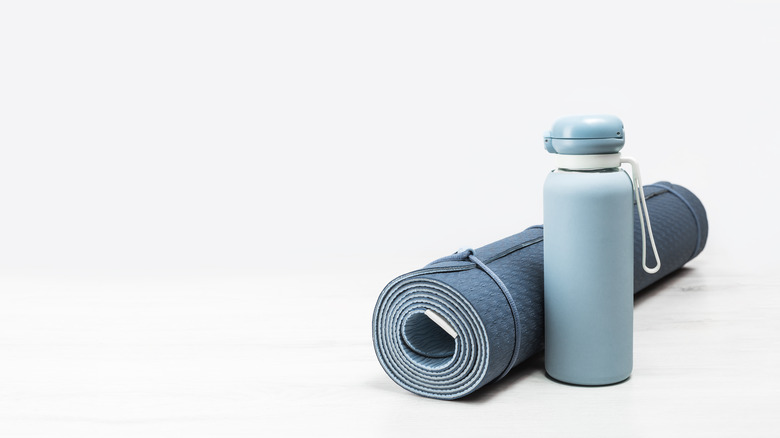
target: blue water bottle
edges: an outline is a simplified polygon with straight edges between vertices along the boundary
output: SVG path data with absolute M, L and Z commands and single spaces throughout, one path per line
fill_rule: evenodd
M 630 158 L 621 157 L 620 151 L 624 144 L 625 136 L 622 120 L 610 115 L 571 116 L 558 119 L 545 137 L 545 149 L 556 156 L 557 168 L 548 175 L 544 187 L 544 294 L 545 316 L 545 364 L 548 375 L 559 381 L 581 385 L 606 385 L 624 381 L 630 376 L 633 364 L 633 302 L 634 230 L 633 205 L 635 201 L 642 229 L 643 268 L 650 273 L 658 272 L 660 261 L 652 235 L 637 164 Z M 645 220 L 656 262 L 655 268 L 647 268 L 646 257 Z M 620 168 L 622 163 L 631 163 L 633 177 Z

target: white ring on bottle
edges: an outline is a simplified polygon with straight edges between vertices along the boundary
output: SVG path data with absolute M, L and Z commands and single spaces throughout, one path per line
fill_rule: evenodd
M 613 154 L 574 155 L 556 154 L 556 162 L 558 168 L 566 170 L 594 170 L 620 167 L 621 163 L 621 153 L 615 153 Z

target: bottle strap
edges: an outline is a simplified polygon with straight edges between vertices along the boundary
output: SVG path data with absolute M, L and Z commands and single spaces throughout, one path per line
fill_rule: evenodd
M 641 181 L 640 169 L 636 160 L 630 157 L 621 157 L 620 162 L 630 164 L 632 171 L 632 183 L 634 187 L 636 201 L 638 214 L 641 227 L 642 237 L 642 265 L 645 272 L 652 274 L 658 272 L 661 266 L 661 262 L 654 239 L 645 197 Z M 645 228 L 645 221 L 647 228 L 647 234 L 649 234 L 650 241 L 653 253 L 656 260 L 656 266 L 652 268 L 648 268 L 647 263 L 647 246 Z

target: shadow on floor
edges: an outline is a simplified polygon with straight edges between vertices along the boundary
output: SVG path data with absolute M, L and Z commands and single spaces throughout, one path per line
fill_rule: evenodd
M 519 382 L 538 372 L 552 382 L 560 384 L 561 382 L 556 381 L 546 374 L 544 366 L 544 351 L 542 350 L 520 364 L 510 371 L 505 378 L 500 381 L 491 383 L 471 394 L 460 399 L 456 400 L 456 402 L 469 404 L 470 403 L 480 404 L 488 401 Z M 690 268 L 682 267 L 641 291 L 635 295 L 634 302 L 635 307 L 664 290 L 669 288 L 675 281 L 691 272 Z M 584 389 L 588 386 L 582 386 Z
M 544 367 L 544 351 L 542 350 L 515 367 L 500 381 L 491 383 L 471 394 L 454 401 L 458 403 L 475 404 L 479 404 L 487 402 L 507 389 L 537 373 L 545 374 Z
M 650 298 L 662 291 L 669 288 L 675 281 L 693 272 L 692 268 L 682 267 L 671 273 L 634 295 L 634 305 L 635 307 Z

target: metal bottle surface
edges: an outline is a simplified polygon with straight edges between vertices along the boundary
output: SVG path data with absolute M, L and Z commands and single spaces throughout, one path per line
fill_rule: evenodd
M 633 190 L 631 177 L 624 171 L 616 167 L 589 171 L 570 171 L 559 169 L 549 174 L 544 184 L 544 239 L 545 365 L 548 374 L 556 380 L 579 385 L 602 385 L 616 383 L 627 379 L 631 374 L 633 363 Z

